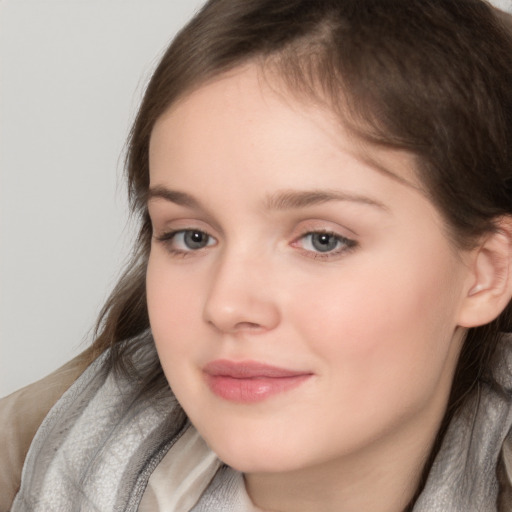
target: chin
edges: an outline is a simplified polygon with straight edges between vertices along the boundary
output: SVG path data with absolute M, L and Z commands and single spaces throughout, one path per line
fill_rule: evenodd
M 270 439 L 265 442 L 256 442 L 248 436 L 241 442 L 223 442 L 208 443 L 210 447 L 224 463 L 228 465 L 234 469 L 243 473 L 275 473 L 292 471 L 298 469 L 302 464 L 298 457 L 301 451 L 289 446 L 285 446 L 274 439 Z

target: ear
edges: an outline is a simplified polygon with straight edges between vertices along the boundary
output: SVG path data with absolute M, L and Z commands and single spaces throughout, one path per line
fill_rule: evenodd
M 485 236 L 479 246 L 471 252 L 470 267 L 470 276 L 459 314 L 459 320 L 458 324 L 462 327 L 475 327 L 489 323 L 500 315 L 512 298 L 512 216 L 507 216 L 498 219 L 496 223 L 496 231 Z

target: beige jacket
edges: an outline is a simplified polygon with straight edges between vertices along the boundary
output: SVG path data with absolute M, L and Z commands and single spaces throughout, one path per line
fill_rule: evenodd
M 0 400 L 0 512 L 8 512 L 20 485 L 23 463 L 34 435 L 48 412 L 66 390 L 86 368 L 91 360 L 88 352 L 84 352 L 48 376 Z

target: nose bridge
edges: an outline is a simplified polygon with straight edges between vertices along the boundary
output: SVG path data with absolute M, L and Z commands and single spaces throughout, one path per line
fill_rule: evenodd
M 279 322 L 279 308 L 271 289 L 272 277 L 272 262 L 268 256 L 260 253 L 255 253 L 248 249 L 244 250 L 225 249 L 219 257 L 211 274 L 211 279 L 204 309 L 204 319 L 222 332 L 234 332 L 247 329 L 264 331 L 275 327 Z

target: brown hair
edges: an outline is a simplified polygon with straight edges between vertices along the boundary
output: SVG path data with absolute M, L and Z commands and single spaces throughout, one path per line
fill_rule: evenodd
M 446 220 L 447 229 L 456 247 L 468 248 L 484 233 L 495 230 L 498 217 L 512 214 L 512 40 L 503 23 L 484 1 L 472 0 L 210 0 L 179 34 L 165 53 L 148 86 L 130 137 L 126 166 L 132 211 L 141 218 L 141 227 L 132 260 L 103 309 L 94 346 L 96 355 L 110 347 L 110 365 L 129 374 L 139 351 L 153 350 L 145 299 L 145 274 L 152 233 L 145 200 L 149 184 L 148 147 L 154 124 L 171 104 L 212 78 L 250 61 L 275 74 L 290 91 L 324 103 L 341 116 L 341 121 L 371 143 L 402 149 L 417 155 L 419 175 L 432 200 Z M 451 410 L 476 383 L 485 377 L 501 332 L 512 327 L 511 305 L 493 323 L 469 330 L 459 361 L 450 402 Z M 150 392 L 166 384 L 156 355 L 139 377 L 142 392 Z

